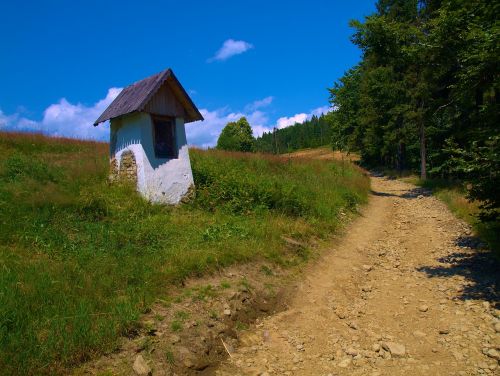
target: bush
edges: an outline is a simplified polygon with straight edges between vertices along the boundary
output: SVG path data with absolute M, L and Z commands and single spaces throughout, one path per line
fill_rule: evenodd
M 193 172 L 197 190 L 195 205 L 210 211 L 222 210 L 232 213 L 241 214 L 258 213 L 264 211 L 269 211 L 294 217 L 331 219 L 339 209 L 355 210 L 357 205 L 365 199 L 366 179 L 352 178 L 355 173 L 352 166 L 343 177 L 341 168 L 334 163 L 317 160 L 302 160 L 292 162 L 286 158 L 267 155 L 253 155 L 215 151 L 204 152 L 192 149 L 191 154 Z
M 229 122 L 223 129 L 217 141 L 217 149 L 229 151 L 252 152 L 255 150 L 255 140 L 253 137 L 252 128 L 245 117 L 241 117 L 237 122 Z

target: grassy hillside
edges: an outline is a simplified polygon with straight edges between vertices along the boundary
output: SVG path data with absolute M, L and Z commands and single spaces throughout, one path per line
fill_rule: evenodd
M 139 316 L 157 298 L 168 295 L 169 287 L 189 276 L 202 274 L 229 264 L 262 258 L 284 265 L 295 264 L 307 257 L 307 252 L 294 253 L 286 246 L 283 236 L 304 241 L 328 237 L 339 226 L 341 213 L 355 210 L 356 206 L 366 200 L 369 182 L 355 166 L 342 167 L 334 161 L 294 160 L 266 156 L 193 150 L 191 156 L 198 196 L 192 203 L 175 208 L 149 204 L 139 197 L 132 187 L 107 183 L 108 162 L 107 144 L 63 139 L 51 139 L 38 135 L 0 133 L 0 369 L 7 374 L 63 374 L 65 369 L 98 353 L 113 349 L 117 338 L 133 331 Z

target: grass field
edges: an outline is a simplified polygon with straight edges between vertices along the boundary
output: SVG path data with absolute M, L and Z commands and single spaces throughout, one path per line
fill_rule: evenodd
M 170 287 L 190 276 L 199 276 L 227 265 L 264 258 L 285 266 L 299 263 L 308 257 L 307 252 L 292 252 L 283 237 L 293 238 L 304 242 L 319 238 L 328 238 L 340 226 L 342 214 L 356 211 L 357 205 L 365 202 L 370 183 L 358 168 L 337 162 L 287 158 L 196 150 L 190 151 L 197 192 L 194 202 L 178 207 L 153 206 L 140 198 L 129 185 L 108 185 L 108 145 L 103 143 L 48 138 L 38 135 L 0 133 L 0 368 L 4 374 L 65 374 L 68 368 L 116 346 L 117 338 L 133 331 L 139 317 L 155 299 L 168 296 Z
M 333 160 L 351 162 L 359 162 L 360 160 L 359 154 L 355 153 L 349 153 L 343 152 L 336 150 L 332 150 L 331 146 L 325 146 L 316 148 L 308 149 L 303 149 L 290 153 L 280 154 L 284 157 L 291 158 L 305 158 L 310 159 L 329 160 Z

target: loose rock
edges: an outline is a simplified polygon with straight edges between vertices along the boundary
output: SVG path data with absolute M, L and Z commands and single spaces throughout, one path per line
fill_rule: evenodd
M 347 325 L 351 328 L 355 330 L 357 330 L 359 327 L 357 323 L 355 322 L 351 322 Z
M 494 359 L 499 360 L 500 360 L 500 353 L 496 350 L 492 348 L 493 349 L 489 349 L 486 353 L 486 355 Z
M 406 354 L 406 349 L 404 345 L 394 342 L 384 342 L 381 346 L 393 356 L 396 357 L 402 357 Z
M 427 305 L 423 305 L 419 306 L 419 311 L 422 312 L 427 312 L 429 308 L 428 307 Z
M 346 353 L 346 354 L 354 357 L 358 355 L 359 354 L 358 350 L 357 350 L 353 348 L 349 348 L 345 351 Z
M 426 333 L 425 333 L 421 331 L 417 330 L 413 332 L 413 334 L 415 337 L 422 338 L 426 336 Z
M 147 376 L 152 375 L 152 371 L 151 369 L 145 361 L 143 357 L 139 354 L 136 358 L 133 365 L 133 369 L 135 373 L 139 376 Z
M 352 362 L 351 358 L 347 358 L 343 359 L 343 360 L 339 362 L 338 366 L 342 368 L 347 368 Z
M 498 333 L 500 333 L 500 322 L 497 322 L 494 326 L 495 331 Z
M 178 335 L 174 334 L 173 333 L 170 337 L 170 342 L 171 344 L 175 344 L 181 341 L 181 339 Z

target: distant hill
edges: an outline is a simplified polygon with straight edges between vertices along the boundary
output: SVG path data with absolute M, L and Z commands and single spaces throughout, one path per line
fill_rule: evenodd
M 259 152 L 273 153 L 277 154 L 286 153 L 305 148 L 315 148 L 321 146 L 330 145 L 332 138 L 332 130 L 328 115 L 322 115 L 318 117 L 314 115 L 310 120 L 282 129 L 275 129 L 274 132 L 265 133 L 256 139 L 256 150 Z

